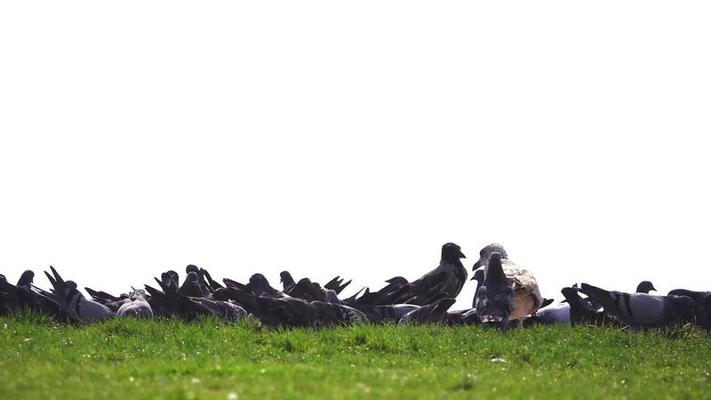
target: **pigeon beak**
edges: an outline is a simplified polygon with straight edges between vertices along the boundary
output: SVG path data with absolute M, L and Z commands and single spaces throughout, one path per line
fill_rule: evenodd
M 475 270 L 479 268 L 483 264 L 483 260 L 481 258 L 473 265 L 472 270 Z
M 652 285 L 650 289 L 650 290 L 657 291 L 657 289 Z
M 466 257 L 460 250 L 458 255 L 459 257 L 460 258 L 466 258 Z

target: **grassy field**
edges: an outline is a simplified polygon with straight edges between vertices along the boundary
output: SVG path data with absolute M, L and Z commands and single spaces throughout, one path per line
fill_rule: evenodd
M 477 327 L 399 326 L 362 326 L 324 330 L 268 331 L 249 321 L 231 326 L 208 320 L 200 322 L 113 320 L 107 323 L 83 327 L 59 325 L 43 319 L 2 317 L 0 321 L 0 399 L 140 399 L 163 398 L 177 399 L 366 398 L 571 398 L 711 398 L 711 336 L 695 330 L 633 334 L 583 327 L 539 327 L 502 333 Z

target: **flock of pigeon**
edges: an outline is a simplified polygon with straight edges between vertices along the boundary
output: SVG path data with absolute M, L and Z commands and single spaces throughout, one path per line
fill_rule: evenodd
M 337 276 L 323 286 L 306 278 L 295 281 L 287 270 L 281 273 L 282 291 L 272 287 L 262 274 L 253 274 L 246 284 L 225 278 L 222 283 L 216 282 L 206 270 L 192 265 L 187 265 L 185 278 L 181 285 L 178 273 L 171 270 L 154 279 L 158 287 L 148 285 L 119 296 L 85 287 L 92 299 L 85 298 L 74 281 L 64 280 L 52 266 L 45 274 L 53 287 L 48 291 L 34 285 L 34 273 L 29 270 L 23 273 L 15 286 L 0 274 L 0 315 L 27 309 L 46 314 L 60 321 L 83 324 L 102 321 L 115 317 L 145 318 L 175 316 L 188 320 L 210 315 L 226 321 L 235 321 L 252 316 L 268 327 L 319 327 L 365 323 L 396 323 L 403 324 L 436 323 L 453 325 L 476 324 L 506 328 L 528 326 L 536 324 L 577 324 L 626 326 L 631 332 L 644 328 L 694 323 L 707 330 L 711 329 L 711 293 L 677 289 L 665 296 L 649 294 L 649 290 L 656 290 L 650 282 L 642 281 L 634 294 L 609 291 L 584 283 L 563 288 L 561 292 L 565 300 L 556 304 L 542 297 L 532 272 L 510 261 L 504 247 L 498 244 L 487 245 L 480 252 L 480 257 L 473 267 L 473 279 L 478 283 L 471 309 L 449 311 L 469 276 L 460 259 L 465 257 L 458 245 L 448 242 L 442 246 L 440 265 L 413 282 L 399 276 L 389 279 L 386 286 L 376 292 L 366 288 L 347 298 L 339 298 L 341 291 L 350 284 Z

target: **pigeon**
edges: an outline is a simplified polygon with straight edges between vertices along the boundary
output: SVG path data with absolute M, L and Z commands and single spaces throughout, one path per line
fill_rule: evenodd
M 467 272 L 459 259 L 466 258 L 459 246 L 453 243 L 447 243 L 442 246 L 440 265 L 438 267 L 412 282 L 404 285 L 386 297 L 388 304 L 404 304 L 427 305 L 446 297 L 454 298 L 458 295 L 467 279 Z
M 507 277 L 503 270 L 502 263 L 502 254 L 497 252 L 489 254 L 486 267 L 484 280 L 477 290 L 475 307 L 479 318 L 484 324 L 491 324 L 503 327 L 508 326 L 513 307 L 514 291 L 513 284 Z
M 145 297 L 145 291 L 141 290 L 134 290 L 119 308 L 115 314 L 119 317 L 132 317 L 141 319 L 142 318 L 153 318 L 153 312 L 151 307 Z
M 502 245 L 498 244 L 491 244 L 484 247 L 480 252 L 480 259 L 474 264 L 473 269 L 475 270 L 484 265 L 485 278 L 488 273 L 489 260 L 493 254 L 498 254 L 500 259 L 501 266 L 506 278 L 512 286 L 513 291 L 512 308 L 507 320 L 520 320 L 525 317 L 534 313 L 543 305 L 543 299 L 540 293 L 536 279 L 532 273 L 509 260 L 506 252 Z
M 247 315 L 247 312 L 241 307 L 228 301 L 209 299 L 205 297 L 190 297 L 183 294 L 174 288 L 171 278 L 169 276 L 163 281 L 156 279 L 156 281 L 160 286 L 163 292 L 148 285 L 144 285 L 146 289 L 151 296 L 148 301 L 155 315 L 170 316 L 175 315 L 187 320 L 193 320 L 202 316 L 213 316 L 228 322 L 239 320 Z M 218 291 L 221 292 L 228 289 L 225 288 Z M 194 275 L 194 270 L 189 273 Z
M 292 276 L 289 272 L 285 270 L 280 273 L 280 281 L 282 284 L 284 292 L 288 290 L 296 284 Z
M 51 265 L 50 267 L 52 275 L 45 271 L 45 274 L 54 288 L 53 293 L 69 319 L 74 322 L 80 324 L 94 322 L 99 322 L 107 320 L 114 316 L 113 312 L 107 307 L 95 301 L 86 299 L 77 289 L 77 285 L 72 281 L 65 281 Z
M 456 299 L 452 298 L 443 298 L 431 304 L 423 306 L 404 315 L 397 324 L 428 324 L 444 323 L 447 318 L 447 310 L 455 303 Z
M 473 274 L 473 276 L 471 280 L 475 280 L 477 283 L 477 285 L 475 289 L 475 295 L 473 299 L 472 307 L 476 308 L 476 295 L 478 288 L 482 285 L 484 278 L 484 270 L 482 269 L 476 269 Z
M 201 293 L 205 296 L 209 295 L 213 289 L 209 285 L 204 278 L 204 275 L 198 267 L 190 263 L 186 268 L 186 274 L 193 272 L 197 275 L 197 282 Z
M 198 297 L 204 297 L 210 294 L 204 289 L 200 283 L 201 280 L 198 273 L 194 270 L 190 270 L 187 274 L 182 286 L 178 289 L 178 293 L 179 293 L 185 296 Z
M 668 295 L 685 296 L 691 298 L 694 302 L 696 314 L 696 321 L 698 325 L 707 330 L 711 330 L 711 292 L 698 291 L 694 291 L 683 289 L 676 289 L 669 292 Z
M 25 270 L 22 274 L 17 283 L 16 286 L 23 286 L 29 289 L 30 289 L 30 287 L 33 282 L 34 276 L 34 272 L 30 270 Z
M 656 291 L 656 289 L 650 281 L 641 281 L 638 285 L 636 289 L 636 293 L 643 293 L 647 294 L 652 290 Z
M 680 322 L 688 322 L 694 319 L 694 301 L 688 296 L 661 296 L 638 293 L 632 294 L 614 291 L 608 291 L 588 284 L 582 283 L 580 291 L 601 303 L 607 312 L 615 317 L 618 321 L 629 326 L 634 330 L 644 327 L 653 327 L 668 326 Z
M 319 284 L 313 282 L 307 278 L 302 278 L 301 280 L 284 292 L 291 297 L 300 298 L 309 301 L 326 301 L 326 294 L 325 290 L 321 288 Z
M 543 307 L 536 311 L 533 315 L 540 323 L 545 325 L 560 324 L 571 324 L 571 308 L 570 304 L 566 302 L 566 303 L 551 304 L 547 306 Z
M 336 304 L 344 304 L 338 297 L 338 296 L 335 290 L 331 289 L 327 289 L 325 292 L 325 301 L 329 303 Z

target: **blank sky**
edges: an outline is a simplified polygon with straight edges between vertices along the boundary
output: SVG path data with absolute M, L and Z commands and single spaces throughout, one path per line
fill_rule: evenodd
M 189 262 L 208 268 L 214 275 L 242 281 L 261 271 L 277 286 L 282 269 L 323 282 L 337 274 L 354 280 L 353 290 L 398 275 L 414 279 L 436 265 L 443 242 L 460 243 L 470 268 L 482 246 L 493 241 L 504 243 L 512 259 L 536 273 L 544 296 L 560 298 L 560 287 L 581 281 L 631 291 L 639 280 L 650 279 L 662 292 L 677 287 L 711 289 L 710 257 L 711 9 L 707 2 L 424 2 L 419 1 L 297 2 L 86 2 L 2 2 L 0 11 L 0 271 L 14 282 L 25 267 L 39 272 L 51 265 L 81 285 L 117 293 L 146 282 L 168 268 L 182 271 Z M 456 307 L 470 305 L 474 285 L 467 283 Z

